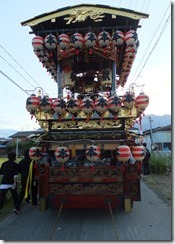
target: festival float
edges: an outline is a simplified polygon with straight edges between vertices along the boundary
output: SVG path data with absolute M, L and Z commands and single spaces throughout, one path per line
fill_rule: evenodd
M 44 212 L 48 208 L 60 208 L 61 204 L 65 208 L 118 208 L 130 212 L 134 201 L 141 201 L 140 183 L 141 165 L 144 155 L 143 145 L 136 145 L 136 139 L 140 137 L 130 130 L 136 122 L 140 123 L 145 110 L 149 103 L 149 97 L 142 91 L 137 96 L 132 85 L 122 96 L 117 93 L 118 88 L 124 88 L 126 84 L 139 48 L 139 38 L 137 31 L 140 27 L 139 20 L 148 18 L 147 14 L 136 12 L 132 10 L 104 5 L 81 4 L 62 8 L 52 12 L 43 14 L 23 22 L 20 24 L 31 27 L 31 49 L 43 68 L 49 73 L 52 82 L 56 82 L 57 97 L 51 97 L 43 94 L 42 89 L 38 89 L 37 93 L 33 92 L 26 102 L 26 108 L 29 113 L 29 119 L 34 118 L 38 121 L 40 127 L 44 129 L 44 133 L 37 138 L 30 153 L 31 159 L 36 161 L 38 174 L 40 210 Z M 134 165 L 130 161 L 131 155 L 135 160 Z

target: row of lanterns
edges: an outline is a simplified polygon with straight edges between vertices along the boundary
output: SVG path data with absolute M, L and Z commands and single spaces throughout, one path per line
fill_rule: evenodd
M 125 42 L 127 46 L 133 45 L 137 43 L 138 42 L 138 38 L 137 33 L 133 30 L 128 31 L 125 35 L 122 31 L 116 30 L 111 36 L 109 32 L 104 31 L 100 32 L 97 36 L 94 32 L 89 32 L 84 36 L 84 38 L 82 34 L 76 32 L 70 37 L 64 33 L 61 34 L 57 37 L 52 34 L 47 35 L 44 39 L 40 36 L 35 36 L 32 40 L 32 44 L 34 51 L 38 51 L 38 52 L 43 50 L 46 48 L 51 51 L 55 49 L 58 46 L 60 49 L 65 50 L 69 49 L 70 45 L 77 49 L 81 49 L 84 45 L 88 48 L 92 48 L 96 46 L 97 45 L 102 48 L 105 48 L 112 43 L 112 45 L 116 47 L 121 45 Z
M 121 47 L 125 41 L 126 47 L 124 61 L 122 65 L 122 71 L 121 78 L 119 84 L 123 86 L 126 81 L 126 78 L 129 74 L 129 70 L 128 72 L 129 66 L 131 68 L 139 43 L 137 34 L 135 30 L 130 30 L 125 35 L 122 31 L 116 30 L 112 35 L 105 31 L 100 32 L 97 36 L 94 32 L 89 32 L 84 35 L 84 38 L 82 34 L 76 32 L 70 37 L 64 33 L 61 34 L 57 37 L 52 34 L 48 35 L 44 38 L 40 36 L 35 36 L 32 40 L 33 51 L 39 59 L 39 60 L 51 75 L 54 80 L 58 79 L 57 78 L 57 71 L 56 73 L 57 68 L 54 63 L 52 57 L 52 52 L 57 48 L 59 52 L 77 53 L 79 49 L 85 47 L 92 51 L 93 48 L 97 47 L 102 49 L 106 49 L 110 46 L 115 47 Z M 57 55 L 60 56 L 60 53 Z
M 27 111 L 33 114 L 38 111 L 48 112 L 52 112 L 53 111 L 60 115 L 64 115 L 66 111 L 74 115 L 79 111 L 81 110 L 82 111 L 86 114 L 90 114 L 94 112 L 94 110 L 101 115 L 102 115 L 108 110 L 114 114 L 118 113 L 121 109 L 123 105 L 124 107 L 128 108 L 132 108 L 135 106 L 138 114 L 143 113 L 149 103 L 149 97 L 145 94 L 142 91 L 135 99 L 135 94 L 132 92 L 126 92 L 126 94 L 124 94 L 122 98 L 116 95 L 109 97 L 108 99 L 102 96 L 97 98 L 93 101 L 90 97 L 86 97 L 82 99 L 71 98 L 67 100 L 67 102 L 62 98 L 56 98 L 54 101 L 53 99 L 46 96 L 42 97 L 44 98 L 38 97 L 34 94 L 27 98 L 26 103 L 26 107 Z
M 128 161 L 132 153 L 133 158 L 137 161 L 139 162 L 143 160 L 145 156 L 145 150 L 144 146 L 133 146 L 130 150 L 130 147 L 126 145 L 120 145 L 116 148 L 115 155 L 116 159 L 124 163 Z M 93 163 L 99 160 L 100 158 L 101 151 L 100 147 L 99 147 L 95 145 L 89 145 L 91 146 L 87 146 L 85 154 L 86 154 L 86 159 L 92 163 Z M 70 151 L 68 147 L 64 146 L 60 146 L 56 148 L 55 153 L 55 157 L 58 162 L 62 164 L 63 164 L 69 160 L 70 156 Z M 42 154 L 38 147 L 31 147 L 29 151 L 29 155 L 32 160 L 38 160 L 42 158 Z

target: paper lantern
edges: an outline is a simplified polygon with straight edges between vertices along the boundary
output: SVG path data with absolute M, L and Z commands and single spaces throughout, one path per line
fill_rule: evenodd
M 104 31 L 103 30 L 100 34 L 99 32 L 98 39 L 98 43 L 100 47 L 104 48 L 108 46 L 110 42 L 110 34 L 108 32 Z
M 111 110 L 113 112 L 119 112 L 121 110 L 122 102 L 120 98 L 116 95 L 113 96 L 108 99 L 109 106 L 109 110 Z
M 32 113 L 36 111 L 37 111 L 37 110 L 39 107 L 40 102 L 40 98 L 38 96 L 37 98 L 35 94 L 31 94 L 31 96 L 27 98 L 26 103 L 26 107 L 27 111 Z
M 86 152 L 85 152 L 87 160 L 91 162 L 95 162 L 100 159 L 100 152 L 101 152 L 99 147 L 95 145 L 91 145 L 86 148 Z
M 38 160 L 42 157 L 42 153 L 41 153 L 39 148 L 37 147 L 32 147 L 31 149 L 30 147 L 29 153 L 29 157 L 33 160 Z
M 50 34 L 46 36 L 44 40 L 45 45 L 47 49 L 52 50 L 56 48 L 57 46 L 57 39 L 54 35 Z
M 107 111 L 108 107 L 108 100 L 106 98 L 102 97 L 97 97 L 99 98 L 95 99 L 94 106 L 95 104 L 95 110 L 99 113 L 101 114 Z
M 53 103 L 51 97 L 50 99 L 47 95 L 43 97 L 40 101 L 40 110 L 46 112 L 48 112 L 52 110 L 52 107 Z
M 124 43 L 125 37 L 123 32 L 118 30 L 117 31 L 113 33 L 111 38 L 112 42 L 113 45 L 116 46 L 120 46 Z
M 65 50 L 67 50 L 69 48 L 70 44 L 70 40 L 69 36 L 63 33 L 59 35 L 57 41 L 60 48 L 60 49 Z
M 72 46 L 77 49 L 80 49 L 83 45 L 84 41 L 83 36 L 79 33 L 74 33 L 71 37 L 70 41 L 71 41 Z
M 135 99 L 135 104 L 137 108 L 138 108 L 142 111 L 144 111 L 147 107 L 149 103 L 149 97 L 148 96 L 143 93 L 145 92 L 141 92 Z
M 84 37 L 84 42 L 87 48 L 93 48 L 96 44 L 97 37 L 96 37 L 95 33 L 91 32 L 88 32 Z
M 125 35 L 125 41 L 127 46 L 132 45 L 136 43 L 138 39 L 138 36 L 135 30 L 132 30 L 128 31 Z
M 81 100 L 80 104 L 80 108 L 84 113 L 89 114 L 93 112 L 94 108 L 94 103 L 92 99 L 90 98 L 85 98 Z
M 73 114 L 77 113 L 77 112 L 79 109 L 79 103 L 77 99 L 71 98 L 69 98 L 71 99 L 67 101 L 67 108 L 69 112 Z
M 126 145 L 119 145 L 116 149 L 116 155 L 115 153 L 117 160 L 118 160 L 122 162 L 125 162 L 129 160 L 131 152 L 129 147 Z
M 144 146 L 133 146 L 131 149 L 132 154 L 133 158 L 137 161 L 142 161 L 144 159 L 145 155 L 145 150 Z
M 123 103 L 126 108 L 132 108 L 135 104 L 135 97 L 134 93 L 128 92 L 127 92 L 123 95 L 122 99 Z
M 65 113 L 66 109 L 66 103 L 64 99 L 62 98 L 58 98 L 54 100 L 53 104 L 53 108 L 56 113 L 61 114 Z
M 64 146 L 58 146 L 60 147 L 56 148 L 55 153 L 55 157 L 58 162 L 63 163 L 67 162 L 70 156 L 70 152 L 68 148 Z
M 34 50 L 39 50 L 37 51 L 42 50 L 44 49 L 44 42 L 43 38 L 39 36 L 35 36 L 32 40 L 32 45 Z

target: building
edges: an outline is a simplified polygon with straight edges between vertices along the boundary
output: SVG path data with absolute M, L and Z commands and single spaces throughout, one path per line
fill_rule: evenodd
M 147 143 L 147 145 L 148 149 L 158 151 L 171 151 L 171 125 L 166 125 L 168 126 L 154 128 L 154 129 L 147 130 L 143 132 L 143 141 Z

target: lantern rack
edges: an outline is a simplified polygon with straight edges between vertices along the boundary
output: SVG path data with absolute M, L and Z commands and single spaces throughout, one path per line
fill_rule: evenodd
M 98 31 L 98 32 L 102 30 L 102 31 L 106 30 L 110 30 L 110 29 L 114 30 L 125 29 L 129 30 L 134 29 L 134 30 L 138 28 L 141 28 L 141 25 L 131 25 L 129 26 L 110 26 L 98 27 L 94 27 L 78 28 L 69 28 L 56 29 L 44 30 L 40 30 L 36 32 L 39 35 L 42 34 L 53 33 L 57 33 L 61 32 L 63 33 L 70 32 L 81 31 L 79 32 L 88 31 Z M 31 32 L 28 33 L 30 34 L 35 34 L 34 30 L 33 32 L 32 30 Z

